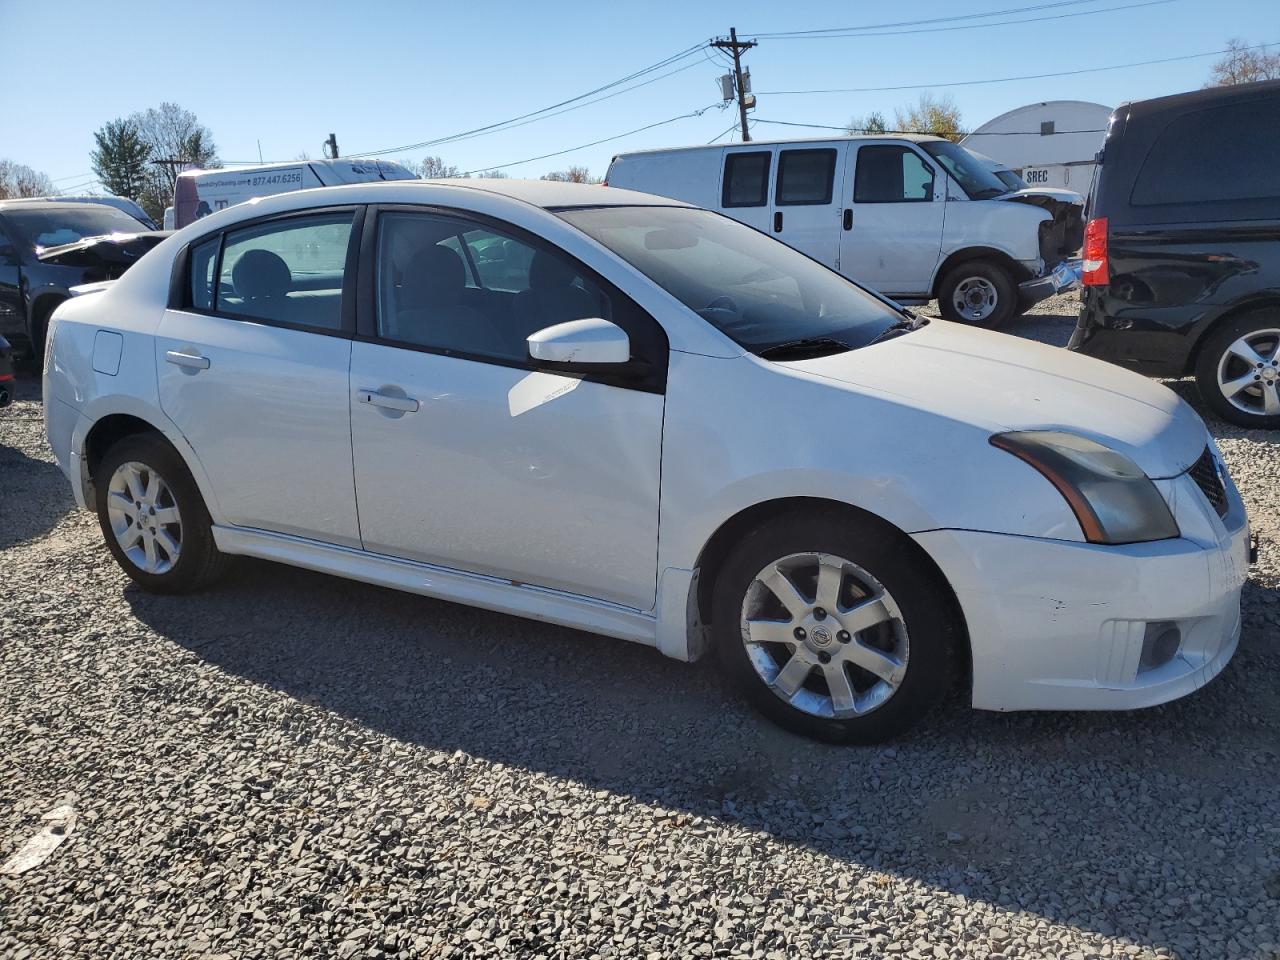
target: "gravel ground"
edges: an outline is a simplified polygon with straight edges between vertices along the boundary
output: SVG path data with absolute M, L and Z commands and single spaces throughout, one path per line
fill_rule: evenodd
M 1266 549 L 1246 588 L 1242 647 L 1223 675 L 1197 695 L 1157 709 L 1123 714 L 985 714 L 967 710 L 958 695 L 913 736 L 889 748 L 833 748 L 793 738 L 756 717 L 719 683 L 712 663 L 685 667 L 642 647 L 259 562 L 242 562 L 227 582 L 197 598 L 159 598 L 138 592 L 111 562 L 92 516 L 78 512 L 43 440 L 37 382 L 23 381 L 20 401 L 0 418 L 0 862 L 38 833 L 63 823 L 63 844 L 38 868 L 0 879 L 0 957 L 263 957 L 841 957 L 1280 957 L 1280 654 L 1280 551 Z M 1279 438 L 1212 425 L 1265 541 L 1280 536 Z M 1010 331 L 1065 343 L 1076 304 L 1052 300 Z M 41 819 L 69 803 L 76 820 Z

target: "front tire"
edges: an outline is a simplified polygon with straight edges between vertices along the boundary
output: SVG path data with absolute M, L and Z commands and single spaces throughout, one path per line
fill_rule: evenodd
M 213 582 L 223 572 L 228 559 L 215 548 L 210 517 L 190 472 L 172 446 L 157 434 L 135 434 L 118 441 L 105 453 L 94 475 L 96 506 L 100 524 L 108 548 L 127 575 L 149 592 L 175 594 L 197 591 Z
M 1008 323 L 1018 312 L 1019 306 L 1017 286 L 1008 271 L 996 263 L 986 260 L 976 259 L 963 262 L 950 270 L 943 279 L 938 292 L 939 307 L 944 319 L 989 329 L 996 329 Z
M 1202 398 L 1218 417 L 1247 428 L 1280 429 L 1280 312 L 1273 308 L 1263 308 L 1242 314 L 1211 333 L 1202 345 L 1196 358 L 1195 377 Z
M 903 535 L 875 518 L 792 513 L 769 520 L 746 535 L 719 572 L 713 594 L 713 636 L 723 666 L 731 681 L 758 710 L 786 729 L 811 738 L 840 743 L 877 743 L 899 735 L 922 720 L 952 683 L 956 627 L 947 590 L 937 574 Z

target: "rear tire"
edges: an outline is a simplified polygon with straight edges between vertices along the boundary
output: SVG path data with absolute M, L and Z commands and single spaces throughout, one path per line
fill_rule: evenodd
M 765 522 L 743 537 L 715 577 L 712 636 L 726 675 L 751 704 L 780 726 L 807 737 L 837 743 L 876 743 L 900 735 L 925 717 L 951 685 L 958 629 L 948 588 L 905 536 L 873 517 L 792 512 Z
M 1211 332 L 1198 350 L 1195 366 L 1195 377 L 1200 394 L 1207 406 L 1222 419 L 1247 428 L 1280 429 L 1280 308 L 1259 308 L 1242 314 Z
M 229 559 L 217 550 L 212 533 L 212 523 L 197 487 L 180 455 L 157 433 L 127 435 L 106 451 L 94 475 L 96 507 L 104 539 L 113 556 L 129 577 L 149 592 L 175 594 L 194 592 L 214 582 L 225 570 Z
M 938 298 L 940 311 L 944 319 L 989 329 L 997 329 L 1011 320 L 1019 310 L 1019 304 L 1017 287 L 1008 271 L 990 260 L 975 259 L 962 262 L 948 271 L 939 287 Z

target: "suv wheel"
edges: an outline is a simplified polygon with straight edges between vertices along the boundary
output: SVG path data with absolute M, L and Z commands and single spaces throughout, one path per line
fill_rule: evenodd
M 1002 267 L 990 261 L 976 259 L 961 263 L 946 274 L 939 288 L 938 298 L 940 311 L 945 319 L 990 329 L 1001 327 L 1019 311 L 1017 288 L 1010 274 Z
M 905 543 L 900 534 L 871 519 L 790 514 L 767 522 L 747 535 L 716 577 L 712 630 L 722 663 L 734 683 L 757 709 L 786 729 L 832 742 L 873 743 L 897 736 L 919 721 L 942 695 L 951 682 L 954 627 L 937 577 Z
M 1199 390 L 1207 405 L 1222 419 L 1246 427 L 1280 429 L 1280 312 L 1268 308 L 1245 313 L 1212 332 L 1202 345 L 1197 355 L 1195 374 Z
M 192 477 L 176 451 L 157 434 L 134 434 L 119 441 L 108 450 L 99 464 L 94 478 L 97 512 L 106 544 L 123 570 L 145 590 L 161 593 L 189 593 L 209 584 L 221 574 L 228 559 L 214 545 L 209 515 Z

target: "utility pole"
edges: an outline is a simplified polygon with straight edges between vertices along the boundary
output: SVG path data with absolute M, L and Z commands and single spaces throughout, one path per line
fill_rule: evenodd
M 742 138 L 745 143 L 750 140 L 747 121 L 748 93 L 744 90 L 743 73 L 741 67 L 741 52 L 753 48 L 758 44 L 754 41 L 738 42 L 736 35 L 736 28 L 731 27 L 729 40 L 719 39 L 711 42 L 711 46 L 731 51 L 733 57 L 735 82 L 740 116 Z M 754 97 L 750 97 L 751 105 L 754 106 Z
M 327 141 L 325 141 L 325 146 L 328 151 L 328 159 L 337 159 L 339 156 L 338 146 L 335 133 L 330 133 Z

